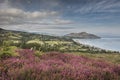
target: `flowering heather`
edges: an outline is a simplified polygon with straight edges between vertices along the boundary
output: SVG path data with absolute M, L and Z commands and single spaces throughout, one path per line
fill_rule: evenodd
M 120 80 L 120 65 L 115 65 L 111 63 L 106 62 L 101 60 L 96 60 L 88 58 L 83 56 L 79 56 L 71 54 L 65 54 L 56 52 L 52 52 L 44 54 L 39 57 L 38 57 L 34 55 L 34 51 L 27 49 L 23 49 L 25 50 L 17 50 L 18 53 L 19 51 L 19 56 L 15 57 L 13 57 L 3 60 L 0 61 L 0 80 Z

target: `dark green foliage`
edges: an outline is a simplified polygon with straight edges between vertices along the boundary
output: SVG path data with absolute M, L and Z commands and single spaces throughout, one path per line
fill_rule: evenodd
M 4 59 L 15 56 L 18 56 L 18 53 L 14 51 L 17 50 L 17 47 L 13 46 L 8 46 L 10 47 L 5 47 L 1 48 L 0 53 L 0 58 Z

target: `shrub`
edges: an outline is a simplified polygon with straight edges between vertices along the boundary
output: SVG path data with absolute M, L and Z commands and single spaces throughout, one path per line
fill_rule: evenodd
M 39 57 L 43 55 L 43 52 L 41 51 L 35 51 L 35 53 L 34 54 Z
M 12 57 L 5 60 L 0 64 L 3 64 L 4 66 L 0 71 L 2 71 L 0 76 L 1 80 L 120 80 L 120 67 L 119 65 L 115 65 L 111 63 L 106 62 L 102 60 L 99 60 L 91 59 L 87 57 L 74 55 L 72 54 L 66 54 L 55 52 L 48 53 L 44 54 L 39 57 L 37 57 L 33 54 L 35 54 L 35 51 L 27 49 L 23 50 L 18 50 L 18 51 L 20 55 L 19 57 Z
M 16 56 L 20 56 L 19 55 L 15 50 L 17 50 L 17 47 L 13 46 L 8 46 L 10 47 L 3 47 L 1 51 L 0 52 L 0 58 L 4 58 L 2 59 L 7 58 L 14 56 L 12 57 Z

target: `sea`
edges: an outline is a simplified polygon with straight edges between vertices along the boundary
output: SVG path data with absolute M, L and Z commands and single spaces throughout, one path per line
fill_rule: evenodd
M 120 53 L 120 38 L 102 38 L 100 39 L 73 39 L 74 41 L 79 43 L 87 45 L 96 47 L 107 50 L 115 51 L 119 51 Z

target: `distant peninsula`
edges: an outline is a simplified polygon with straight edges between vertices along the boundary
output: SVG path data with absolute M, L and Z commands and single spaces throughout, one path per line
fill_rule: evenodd
M 79 33 L 71 33 L 63 36 L 71 38 L 73 38 L 86 39 L 98 39 L 102 38 L 96 35 L 85 32 L 81 32 Z

